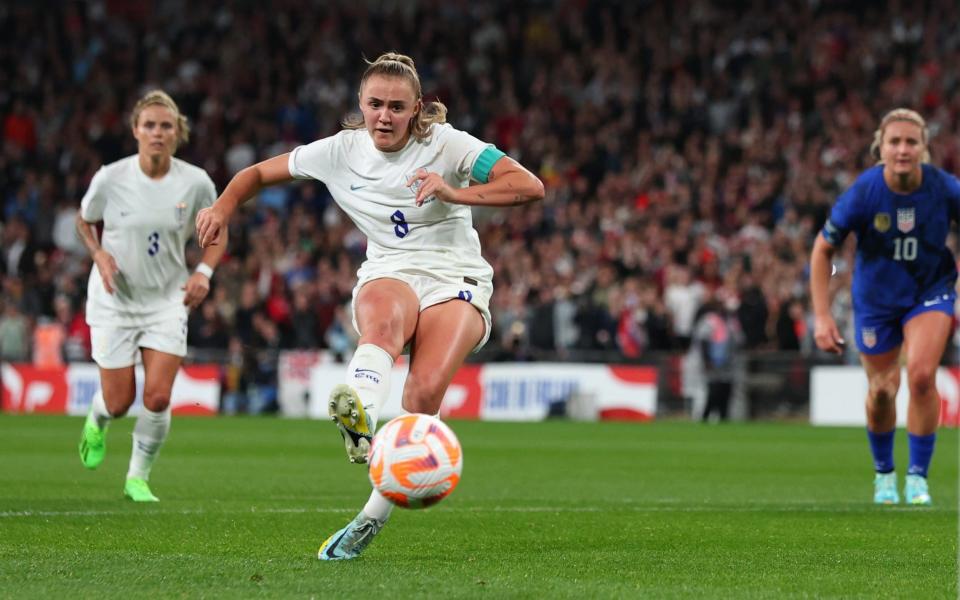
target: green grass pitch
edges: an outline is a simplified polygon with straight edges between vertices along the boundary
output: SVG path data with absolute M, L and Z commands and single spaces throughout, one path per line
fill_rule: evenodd
M 369 490 L 364 468 L 347 463 L 338 435 L 330 423 L 259 418 L 174 419 L 172 433 L 150 480 L 159 505 L 134 505 L 121 497 L 134 419 L 124 419 L 111 425 L 106 462 L 95 472 L 83 470 L 77 455 L 81 418 L 0 415 L 0 597 L 162 598 L 634 598 L 957 598 L 958 544 L 958 436 L 956 430 L 941 430 L 931 473 L 932 508 L 871 506 L 872 467 L 863 430 L 760 423 L 714 426 L 675 422 L 640 424 L 550 422 L 533 424 L 451 422 L 465 449 L 462 485 L 438 506 L 426 511 L 395 510 L 390 523 L 359 560 L 327 564 L 316 559 L 318 545 L 360 509 Z M 895 446 L 902 476 L 906 460 L 906 434 L 900 429 Z

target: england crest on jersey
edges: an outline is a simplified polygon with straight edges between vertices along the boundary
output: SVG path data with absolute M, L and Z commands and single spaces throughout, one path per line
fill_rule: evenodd
M 176 203 L 175 210 L 175 216 L 177 225 L 181 227 L 186 224 L 187 211 L 187 207 L 184 202 Z
M 863 327 L 861 331 L 862 340 L 865 347 L 869 348 L 873 348 L 877 343 L 876 332 L 875 328 L 869 327 Z
M 911 207 L 912 208 L 897 208 L 897 229 L 903 233 L 908 233 L 914 229 L 915 223 L 915 209 Z

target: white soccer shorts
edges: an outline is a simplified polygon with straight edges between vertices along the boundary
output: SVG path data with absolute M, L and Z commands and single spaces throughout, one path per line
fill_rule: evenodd
M 140 362 L 140 348 L 147 348 L 182 357 L 187 354 L 187 322 L 185 318 L 179 322 L 159 323 L 144 327 L 113 327 L 91 326 L 92 359 L 101 367 L 108 369 L 122 368 L 132 366 Z
M 472 351 L 478 352 L 489 340 L 492 322 L 489 304 L 493 289 L 492 282 L 463 277 L 461 281 L 452 281 L 435 277 L 398 272 L 372 274 L 360 279 L 353 290 L 351 306 L 352 310 L 352 322 L 356 331 L 361 332 L 356 319 L 356 303 L 359 292 L 363 285 L 373 280 L 386 278 L 399 280 L 410 286 L 420 301 L 420 312 L 432 306 L 455 299 L 465 300 L 475 307 L 481 314 L 485 327 L 484 335 Z

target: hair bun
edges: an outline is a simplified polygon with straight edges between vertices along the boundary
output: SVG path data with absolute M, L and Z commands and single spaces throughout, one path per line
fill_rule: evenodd
M 415 69 L 415 64 L 413 59 L 405 55 L 393 52 L 386 52 L 381 55 L 375 60 L 373 64 L 389 61 L 399 62 L 408 66 L 413 69 Z

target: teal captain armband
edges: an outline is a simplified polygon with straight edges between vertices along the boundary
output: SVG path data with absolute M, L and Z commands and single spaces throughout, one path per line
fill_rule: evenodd
M 471 173 L 471 178 L 481 183 L 487 183 L 489 178 L 489 174 L 496 162 L 506 154 L 492 145 L 490 145 L 483 150 L 474 163 Z

